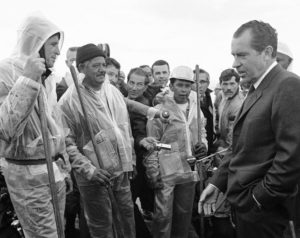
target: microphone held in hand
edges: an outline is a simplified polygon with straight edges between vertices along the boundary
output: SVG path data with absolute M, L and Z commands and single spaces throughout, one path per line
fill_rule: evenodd
M 168 119 L 170 117 L 170 113 L 168 111 L 164 111 L 162 112 L 162 116 L 164 119 Z

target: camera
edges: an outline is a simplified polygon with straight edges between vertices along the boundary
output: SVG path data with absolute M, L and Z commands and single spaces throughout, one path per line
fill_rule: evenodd
M 170 144 L 156 143 L 155 146 L 155 150 L 159 150 L 163 149 L 167 150 L 171 150 L 171 145 Z

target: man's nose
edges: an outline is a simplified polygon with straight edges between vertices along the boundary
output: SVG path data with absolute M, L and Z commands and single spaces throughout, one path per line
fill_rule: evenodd
M 60 55 L 60 50 L 57 44 L 55 51 L 56 55 Z
M 181 91 L 183 93 L 185 93 L 189 90 L 186 88 L 182 88 Z
M 238 57 L 235 57 L 233 63 L 232 67 L 234 68 L 238 68 L 240 65 L 240 61 L 236 58 Z
M 105 72 L 106 75 L 106 68 L 106 67 L 102 65 L 101 64 L 98 68 L 98 72 Z M 107 75 L 110 79 L 111 76 Z

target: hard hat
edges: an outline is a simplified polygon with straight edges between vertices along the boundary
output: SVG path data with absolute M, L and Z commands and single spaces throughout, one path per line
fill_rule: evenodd
M 170 79 L 174 78 L 175 79 L 185 80 L 193 83 L 195 82 L 194 78 L 194 74 L 192 69 L 186 66 L 176 66 L 171 73 L 170 78 Z
M 284 54 L 288 56 L 292 59 L 294 58 L 292 52 L 288 46 L 288 45 L 284 43 L 279 41 L 278 44 L 277 48 L 277 52 Z

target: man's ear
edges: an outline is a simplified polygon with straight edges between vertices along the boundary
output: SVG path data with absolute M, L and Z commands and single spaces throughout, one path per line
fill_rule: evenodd
M 85 64 L 80 63 L 77 68 L 80 73 L 84 73 Z

